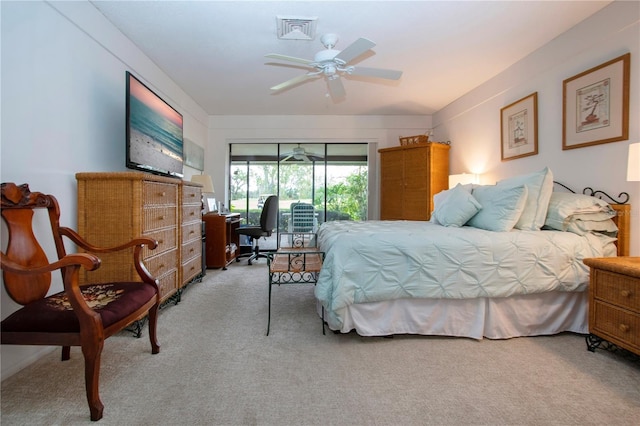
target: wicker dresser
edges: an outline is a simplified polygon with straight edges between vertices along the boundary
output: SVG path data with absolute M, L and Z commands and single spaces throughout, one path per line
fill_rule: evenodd
M 589 349 L 593 350 L 602 344 L 603 339 L 640 356 L 640 257 L 613 257 L 611 258 L 593 258 L 585 259 L 584 263 L 590 267 L 589 312 L 589 330 L 591 334 L 587 339 Z
M 433 209 L 433 195 L 448 188 L 449 162 L 449 145 L 438 143 L 418 143 L 409 145 L 380 149 L 380 172 L 381 176 L 380 203 L 380 220 L 428 220 Z
M 185 217 L 186 222 L 183 230 L 190 235 L 191 231 L 200 236 L 199 219 L 201 215 L 200 206 L 199 187 L 189 185 L 187 190 L 181 190 L 183 184 L 181 180 L 138 172 L 118 172 L 114 173 L 76 173 L 78 185 L 78 230 L 90 243 L 101 246 L 115 246 L 142 235 L 154 238 L 159 244 L 155 250 L 145 249 L 143 256 L 145 264 L 152 275 L 159 279 L 162 301 L 174 295 L 189 278 L 192 264 L 200 272 L 201 250 L 190 244 L 196 239 L 184 238 L 185 245 L 181 245 L 181 217 Z M 124 262 L 132 252 L 123 252 L 110 257 L 102 256 L 102 266 L 95 271 L 89 273 L 93 282 L 103 282 L 127 279 L 137 280 L 137 275 L 133 267 L 122 267 L 132 262 Z M 195 202 L 182 208 L 183 199 L 199 201 L 196 208 Z M 184 248 L 184 260 L 181 252 Z
M 180 186 L 181 213 L 180 226 L 181 241 L 180 258 L 181 259 L 180 280 L 181 286 L 186 285 L 194 279 L 201 276 L 202 270 L 202 197 L 201 193 L 202 185 L 195 183 L 184 181 Z

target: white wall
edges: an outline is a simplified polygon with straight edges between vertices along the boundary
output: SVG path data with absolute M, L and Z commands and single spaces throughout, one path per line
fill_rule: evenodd
M 75 173 L 82 171 L 125 171 L 125 71 L 130 70 L 183 115 L 185 137 L 204 147 L 207 139 L 207 114 L 118 31 L 88 2 L 2 2 L 1 6 L 1 48 L 2 108 L 0 180 L 4 182 L 29 183 L 31 190 L 54 194 L 59 200 L 62 214 L 61 224 L 76 228 L 76 188 Z M 2 345 L 1 349 L 2 367 L 1 377 L 5 378 L 27 365 L 49 348 Z M 3 319 L 18 307 L 2 289 L 1 297 L 1 314 Z M 56 274 L 52 291 L 60 291 L 62 286 Z M 44 229 L 44 216 L 36 219 L 37 229 Z M 2 228 L 2 247 L 6 247 L 6 229 Z M 51 257 L 56 257 L 52 243 L 46 250 Z M 186 178 L 196 171 L 185 168 Z
M 632 210 L 631 231 L 631 255 L 640 256 L 640 182 L 626 182 L 626 171 L 628 144 L 640 141 L 640 3 L 616 1 L 489 81 L 463 96 L 434 115 L 435 139 L 452 140 L 450 161 L 452 173 L 473 172 L 482 173 L 482 183 L 492 183 L 501 178 L 550 167 L 556 180 L 565 183 L 579 191 L 586 187 L 602 190 L 616 197 L 623 190 L 631 195 Z M 631 87 L 629 140 L 562 151 L 562 92 L 564 80 L 627 52 L 631 52 Z M 538 92 L 538 155 L 502 162 L 500 148 L 500 109 L 534 92 Z
M 376 145 L 377 149 L 386 147 L 399 145 L 399 137 L 423 134 L 431 127 L 431 116 L 336 116 L 211 116 L 209 122 L 209 142 L 205 158 L 205 169 L 212 175 L 215 189 L 225 188 L 225 194 L 216 194 L 217 200 L 227 195 L 229 171 L 228 167 L 229 143 L 310 142 L 368 142 Z M 373 184 L 369 188 L 369 214 L 372 219 L 378 218 L 379 208 L 377 200 L 378 192 L 378 177 L 376 171 L 377 150 L 369 153 L 370 159 L 369 176 Z

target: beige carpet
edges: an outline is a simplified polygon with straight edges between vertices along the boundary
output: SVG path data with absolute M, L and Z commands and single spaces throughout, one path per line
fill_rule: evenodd
M 356 335 L 322 335 L 320 318 L 315 314 L 312 285 L 274 287 L 271 336 L 265 336 L 267 309 L 267 277 L 264 259 L 250 266 L 235 263 L 226 271 L 210 270 L 204 282 L 188 287 L 180 304 L 161 310 L 159 332 L 161 353 L 152 357 L 146 331 L 140 340 L 124 333 L 107 340 L 102 358 L 101 397 L 105 407 L 102 425 L 604 425 L 637 425 L 640 418 L 640 365 L 603 351 L 587 352 L 583 336 L 569 334 L 497 341 L 407 336 L 391 338 L 363 338 Z M 2 383 L 1 406 L 1 425 L 69 425 L 90 423 L 84 390 L 82 357 L 79 348 L 72 348 L 72 361 L 61 363 L 57 350 Z

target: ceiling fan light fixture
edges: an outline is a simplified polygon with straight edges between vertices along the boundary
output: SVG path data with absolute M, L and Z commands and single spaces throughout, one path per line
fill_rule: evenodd
M 316 35 L 316 31 L 317 17 L 305 17 L 283 16 L 276 16 L 277 28 L 277 33 L 278 39 L 293 40 L 314 40 Z

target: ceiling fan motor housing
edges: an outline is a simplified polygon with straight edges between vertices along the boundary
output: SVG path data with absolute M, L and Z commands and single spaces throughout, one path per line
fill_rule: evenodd
M 314 61 L 318 63 L 329 62 L 333 62 L 334 58 L 341 52 L 339 50 L 329 49 L 327 50 L 323 50 L 316 53 L 314 57 Z

